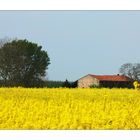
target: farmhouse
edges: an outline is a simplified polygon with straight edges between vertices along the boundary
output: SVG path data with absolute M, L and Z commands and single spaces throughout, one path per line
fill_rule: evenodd
M 99 86 L 103 87 L 107 87 L 111 88 L 116 87 L 122 88 L 126 87 L 128 88 L 132 87 L 132 79 L 129 78 L 129 77 L 121 75 L 117 74 L 119 75 L 95 75 L 89 74 L 81 78 L 77 81 L 77 86 L 81 88 L 87 88 L 92 86 L 99 87 Z

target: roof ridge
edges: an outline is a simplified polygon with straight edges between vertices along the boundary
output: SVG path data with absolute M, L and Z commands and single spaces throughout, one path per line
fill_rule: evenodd
M 110 75 L 100 75 L 90 74 L 88 75 L 97 76 L 123 76 L 128 77 L 124 75 L 114 75 L 116 74 Z
M 113 81 L 126 81 L 130 80 L 130 78 L 124 75 L 97 75 L 89 74 L 95 78 L 97 78 L 99 80 L 104 80 L 105 81 L 107 80 L 110 81 L 108 80 Z

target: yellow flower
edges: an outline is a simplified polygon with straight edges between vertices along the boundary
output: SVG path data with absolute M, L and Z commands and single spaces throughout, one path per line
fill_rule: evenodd
M 103 88 L 99 89 L 93 88 L 95 89 L 78 89 L 56 88 L 52 89 L 46 88 L 41 89 L 32 88 L 28 88 L 28 89 L 20 87 L 21 88 L 0 88 L 0 129 L 140 129 L 140 122 L 139 118 L 140 112 L 139 113 L 140 107 L 140 94 L 133 94 L 135 93 L 139 93 L 139 90 L 129 89 L 109 89 Z M 135 82 L 134 85 L 138 84 L 138 82 Z

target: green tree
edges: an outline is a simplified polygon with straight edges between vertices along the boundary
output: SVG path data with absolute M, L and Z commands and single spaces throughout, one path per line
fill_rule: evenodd
M 14 39 L 16 40 L 11 40 L 13 41 L 3 43 L 0 48 L 0 79 L 4 80 L 6 85 L 13 86 L 35 87 L 37 87 L 43 86 L 43 77 L 47 76 L 46 75 L 46 71 L 48 68 L 49 63 L 50 65 L 50 60 L 48 55 L 46 51 L 42 50 L 42 46 L 38 46 L 38 44 L 30 42 L 27 40 L 20 40 Z
M 70 88 L 71 86 L 70 82 L 66 79 L 64 83 L 63 82 L 63 87 L 65 87 Z

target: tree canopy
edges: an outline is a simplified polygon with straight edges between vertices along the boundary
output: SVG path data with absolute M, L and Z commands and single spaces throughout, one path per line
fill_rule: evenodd
M 46 75 L 46 71 L 48 68 L 49 63 L 50 65 L 50 59 L 47 53 L 47 51 L 42 50 L 42 46 L 39 46 L 38 44 L 30 42 L 27 40 L 19 40 L 15 39 L 15 40 L 5 42 L 0 45 L 0 79 L 4 80 L 5 84 L 5 85 L 14 86 L 34 87 L 35 86 L 40 87 L 38 86 L 43 86 L 43 77 L 47 76 Z
M 140 81 L 140 64 L 138 63 L 126 63 L 122 65 L 119 71 L 122 75 L 128 76 L 130 78 L 134 80 Z

